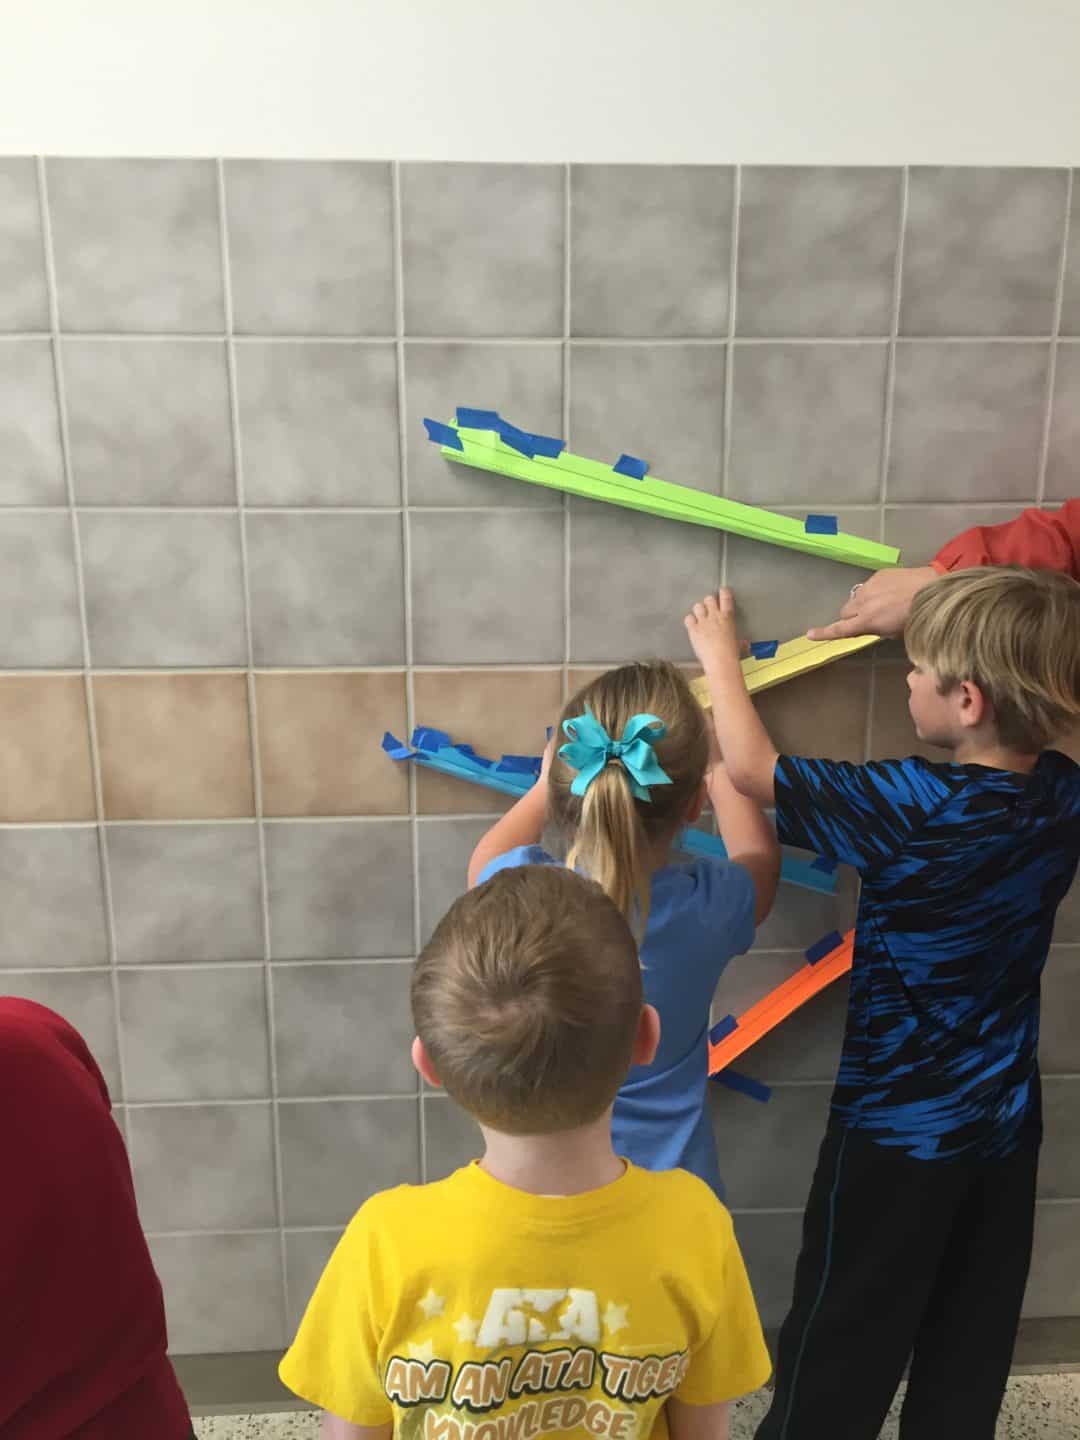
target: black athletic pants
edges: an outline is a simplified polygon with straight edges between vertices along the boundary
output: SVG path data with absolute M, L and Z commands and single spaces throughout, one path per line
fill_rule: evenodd
M 916 1161 L 830 1119 L 808 1200 L 791 1310 L 780 1333 L 773 1403 L 755 1440 L 876 1440 L 909 1358 L 912 1366 L 900 1426 L 901 1440 L 992 1440 L 1009 1370 L 1031 1254 L 1039 1141 L 1037 1124 L 1015 1152 L 1000 1160 Z

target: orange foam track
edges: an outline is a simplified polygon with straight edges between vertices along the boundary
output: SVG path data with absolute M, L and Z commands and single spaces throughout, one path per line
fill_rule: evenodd
M 854 929 L 845 934 L 840 945 L 814 964 L 807 964 L 738 1018 L 736 1029 L 709 1048 L 709 1075 L 715 1075 L 824 988 L 851 969 L 853 955 Z

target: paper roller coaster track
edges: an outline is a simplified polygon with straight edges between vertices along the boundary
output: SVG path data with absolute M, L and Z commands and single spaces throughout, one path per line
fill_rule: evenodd
M 827 534 L 808 531 L 803 521 L 645 475 L 640 478 L 617 471 L 609 465 L 559 449 L 557 453 L 528 455 L 506 443 L 494 429 L 480 429 L 452 423 L 440 429 L 440 437 L 451 441 L 441 446 L 443 456 L 452 461 L 580 496 L 668 518 L 715 528 L 764 542 L 873 570 L 898 564 L 899 550 L 846 533 Z M 502 423 L 504 432 L 524 436 L 523 443 L 546 440 Z M 553 452 L 559 441 L 548 444 Z
M 737 1018 L 713 1028 L 725 1032 L 715 1042 L 710 1036 L 709 1055 L 709 1074 L 716 1076 L 760 1039 L 831 983 L 850 971 L 852 965 L 854 930 L 841 937 L 836 945 L 815 961 L 809 961 L 785 982 Z
M 871 635 L 833 641 L 813 641 L 801 636 L 780 644 L 773 656 L 764 659 L 746 658 L 741 663 L 747 689 L 751 694 L 760 692 L 878 643 L 881 637 Z M 703 677 L 692 682 L 691 688 L 704 709 L 711 707 L 711 699 L 706 681 Z

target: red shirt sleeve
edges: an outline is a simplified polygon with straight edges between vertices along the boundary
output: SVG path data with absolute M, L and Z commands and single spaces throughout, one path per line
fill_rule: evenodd
M 1014 520 L 993 526 L 975 527 L 959 534 L 942 548 L 932 563 L 940 573 L 977 566 L 1016 564 L 1031 568 L 1060 571 L 1080 580 L 1080 499 L 1069 499 L 1056 511 L 1047 511 L 1034 508 L 1025 510 Z

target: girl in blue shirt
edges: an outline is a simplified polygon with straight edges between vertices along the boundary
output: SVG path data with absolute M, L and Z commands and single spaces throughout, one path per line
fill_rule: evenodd
M 707 1107 L 709 1010 L 718 979 L 731 957 L 750 949 L 756 928 L 770 911 L 779 879 L 780 854 L 773 830 L 759 806 L 736 793 L 721 762 L 712 722 L 695 699 L 683 672 L 667 661 L 620 666 L 586 685 L 569 701 L 546 754 L 540 781 L 493 825 L 477 845 L 469 867 L 469 885 L 480 884 L 502 868 L 535 863 L 565 863 L 596 880 L 630 920 L 639 935 L 646 997 L 662 1018 L 660 1044 L 653 1063 L 633 1068 L 614 1102 L 613 1135 L 616 1151 L 641 1167 L 657 1170 L 681 1167 L 699 1176 L 724 1197 Z M 679 830 L 699 819 L 708 799 L 730 859 L 675 863 L 671 851 Z M 562 862 L 541 844 L 546 823 L 555 831 Z

